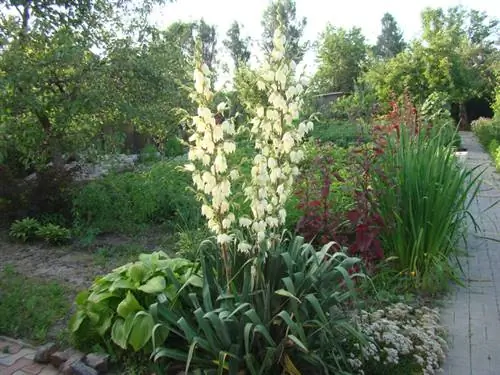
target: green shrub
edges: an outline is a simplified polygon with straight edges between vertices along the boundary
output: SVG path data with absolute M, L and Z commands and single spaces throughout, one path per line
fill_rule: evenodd
M 155 164 L 148 171 L 130 172 L 119 174 L 113 174 L 87 184 L 76 195 L 73 201 L 73 208 L 76 224 L 79 228 L 86 229 L 93 228 L 105 232 L 126 232 L 139 230 L 148 224 L 169 221 L 177 222 L 182 221 L 196 227 L 200 219 L 199 206 L 193 193 L 187 189 L 191 182 L 190 176 L 185 172 L 179 169 L 180 163 L 162 161 Z
M 330 142 L 340 147 L 347 147 L 356 143 L 369 141 L 368 134 L 363 125 L 344 121 L 332 121 L 328 122 L 316 123 L 313 130 L 310 135 L 314 139 L 316 139 L 322 142 Z
M 69 229 L 62 227 L 58 225 L 49 223 L 50 224 L 40 225 L 36 231 L 36 236 L 41 239 L 49 243 L 56 245 L 62 244 L 69 241 L 71 238 L 71 232 Z
M 155 360 L 164 359 L 172 367 L 177 364 L 189 373 L 227 373 L 233 375 L 243 372 L 250 374 L 269 374 L 292 373 L 316 374 L 341 373 L 349 367 L 342 345 L 349 340 L 362 342 L 363 338 L 350 323 L 344 309 L 354 298 L 354 278 L 360 274 L 348 274 L 359 263 L 358 259 L 347 257 L 342 251 L 332 254 L 328 245 L 317 251 L 299 236 L 289 242 L 282 242 L 254 262 L 247 262 L 235 273 L 228 290 L 217 271 L 222 263 L 218 256 L 205 253 L 201 258 L 204 279 L 202 295 L 190 294 L 179 286 L 176 305 L 172 306 L 169 298 L 152 305 L 150 310 L 155 311 L 159 326 L 171 333 L 163 345 L 154 351 Z M 251 276 L 255 270 L 260 276 L 255 279 Z
M 380 157 L 382 173 L 375 179 L 373 188 L 377 194 L 381 216 L 386 224 L 382 233 L 382 239 L 386 256 L 396 256 L 400 271 L 412 275 L 411 279 L 417 287 L 434 290 L 446 287 L 450 278 L 457 280 L 454 270 L 448 259 L 456 254 L 458 240 L 463 233 L 467 218 L 470 214 L 468 210 L 472 201 L 477 193 L 479 175 L 473 178 L 473 171 L 459 167 L 451 146 L 445 146 L 441 137 L 437 136 L 429 138 L 422 134 L 412 137 L 406 131 L 402 131 L 399 141 L 395 136 L 390 138 L 384 154 Z
M 485 149 L 488 149 L 489 144 L 494 140 L 500 143 L 500 118 L 496 117 L 492 119 L 484 118 L 480 118 L 472 122 L 471 126 L 473 131 L 478 138 L 479 142 L 482 144 Z
M 141 151 L 139 160 L 143 163 L 149 163 L 158 161 L 160 156 L 157 149 L 154 145 L 146 145 Z
M 29 240 L 33 240 L 35 238 L 40 227 L 39 221 L 33 218 L 25 218 L 21 220 L 17 220 L 11 225 L 9 233 L 10 236 L 18 240 L 25 242 Z
M 164 145 L 164 149 L 163 152 L 166 157 L 174 157 L 182 155 L 186 153 L 187 152 L 184 145 L 181 142 L 177 137 L 171 137 L 166 140 L 166 141 Z
M 491 141 L 488 146 L 488 151 L 494 160 L 496 156 L 498 147 L 499 146 L 499 142 L 495 139 Z
M 151 254 L 141 254 L 138 261 L 121 266 L 105 276 L 96 280 L 88 291 L 81 292 L 76 298 L 77 310 L 70 323 L 70 329 L 78 346 L 84 348 L 89 348 L 96 344 L 111 349 L 116 353 L 125 350 L 136 352 L 141 351 L 151 353 L 154 345 L 161 345 L 169 333 L 164 328 L 156 326 L 149 306 L 157 301 L 159 295 L 165 296 L 174 306 L 179 284 L 183 285 L 187 293 L 201 288 L 202 281 L 196 263 L 180 258 L 169 258 L 164 252 L 156 252 Z

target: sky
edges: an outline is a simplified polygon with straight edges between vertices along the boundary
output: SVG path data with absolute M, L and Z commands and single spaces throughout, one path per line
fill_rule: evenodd
M 350 28 L 354 26 L 360 27 L 369 43 L 375 43 L 381 28 L 380 20 L 385 12 L 391 13 L 395 18 L 403 32 L 407 41 L 419 36 L 421 10 L 429 6 L 446 8 L 459 5 L 487 12 L 490 17 L 500 18 L 500 0 L 346 0 L 342 1 L 326 0 L 296 0 L 297 12 L 298 17 L 307 17 L 307 25 L 304 32 L 304 39 L 309 40 L 317 40 L 319 35 L 325 28 L 328 22 L 337 27 Z M 151 20 L 158 26 L 163 27 L 177 20 L 188 21 L 196 21 L 203 17 L 207 23 L 214 24 L 217 29 L 219 41 L 223 40 L 230 25 L 235 19 L 243 26 L 242 35 L 258 39 L 262 31 L 260 24 L 263 12 L 271 0 L 177 0 L 173 3 L 165 5 L 153 12 Z M 303 60 L 312 70 L 315 63 L 315 54 L 311 51 Z M 219 48 L 219 58 L 230 61 L 220 43 Z

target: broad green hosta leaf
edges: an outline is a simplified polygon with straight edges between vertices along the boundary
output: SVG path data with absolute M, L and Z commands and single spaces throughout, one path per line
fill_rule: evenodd
M 145 265 L 144 265 L 140 263 L 135 263 L 130 266 L 130 267 L 128 271 L 128 276 L 130 279 L 132 283 L 138 284 L 142 283 L 145 278 L 146 278 L 148 274 L 148 270 Z
M 161 292 L 165 290 L 166 288 L 166 282 L 165 277 L 161 276 L 156 276 L 147 281 L 144 285 L 140 286 L 138 289 L 146 293 L 151 294 L 156 294 Z
M 127 349 L 127 343 L 135 316 L 131 314 L 125 319 L 118 318 L 114 323 L 111 332 L 111 337 L 114 343 L 123 349 Z
M 126 318 L 131 314 L 135 313 L 135 312 L 144 310 L 144 309 L 139 303 L 131 291 L 128 291 L 126 298 L 118 305 L 117 310 L 118 315 L 124 318 Z
M 152 335 L 154 325 L 154 321 L 152 316 L 145 312 L 141 311 L 136 314 L 132 324 L 132 326 L 128 340 L 128 341 L 135 351 L 137 351 L 146 345 L 149 341 Z

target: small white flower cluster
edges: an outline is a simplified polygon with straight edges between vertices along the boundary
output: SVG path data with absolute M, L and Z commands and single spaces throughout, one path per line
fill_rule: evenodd
M 285 50 L 283 32 L 278 28 L 275 32 L 273 40 L 274 47 L 271 54 L 261 67 L 257 84 L 259 90 L 266 93 L 269 104 L 265 107 L 261 106 L 256 109 L 256 115 L 251 122 L 251 132 L 255 142 L 255 147 L 259 152 L 254 158 L 251 173 L 251 181 L 244 191 L 251 204 L 253 219 L 243 218 L 240 221 L 241 226 L 250 228 L 256 235 L 258 244 L 265 239 L 270 240 L 280 226 L 285 224 L 286 216 L 285 203 L 292 191 L 294 179 L 299 173 L 298 164 L 304 159 L 304 152 L 302 146 L 303 139 L 313 127 L 312 122 L 306 121 L 296 124 L 302 104 L 303 85 L 295 81 L 294 75 L 296 67 L 294 62 L 290 62 L 285 59 Z M 248 248 L 244 243 L 239 245 Z
M 235 152 L 236 146 L 230 137 L 235 133 L 234 123 L 230 119 L 217 123 L 216 115 L 209 109 L 209 105 L 214 95 L 211 89 L 210 72 L 207 66 L 200 62 L 194 72 L 195 91 L 191 96 L 198 105 L 197 115 L 192 117 L 192 126 L 193 134 L 189 137 L 190 145 L 188 157 L 191 163 L 186 165 L 185 169 L 192 172 L 192 177 L 195 187 L 203 196 L 202 214 L 208 219 L 208 226 L 217 236 L 218 242 L 222 244 L 230 242 L 232 237 L 228 233 L 236 219 L 234 214 L 230 210 L 229 198 L 231 194 L 231 182 L 238 177 L 238 170 L 228 168 L 227 155 Z M 220 115 L 226 110 L 227 104 L 223 102 L 217 106 L 217 111 Z
M 439 310 L 425 307 L 415 309 L 403 303 L 399 303 L 371 313 L 363 311 L 356 315 L 353 319 L 363 333 L 367 336 L 369 341 L 368 345 L 361 346 L 357 344 L 354 345 L 356 353 L 351 353 L 348 360 L 351 366 L 361 374 L 365 373 L 365 369 L 370 367 L 370 361 L 387 366 L 398 365 L 403 358 L 409 359 L 422 370 L 423 375 L 432 375 L 438 372 L 447 352 L 447 344 L 444 339 L 445 331 L 443 327 L 439 325 Z

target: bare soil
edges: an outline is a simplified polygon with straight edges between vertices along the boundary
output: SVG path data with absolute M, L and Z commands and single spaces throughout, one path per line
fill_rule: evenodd
M 117 267 L 135 259 L 139 253 L 152 251 L 160 247 L 164 248 L 165 243 L 172 243 L 172 235 L 152 232 L 141 236 L 131 237 L 120 235 L 112 235 L 100 236 L 89 246 L 83 246 L 76 241 L 72 244 L 56 247 L 42 242 L 32 243 L 20 243 L 12 241 L 4 230 L 0 235 L 0 272 L 6 267 L 12 267 L 18 272 L 28 277 L 32 277 L 58 281 L 76 290 L 81 290 L 90 286 L 96 277 L 107 273 Z

